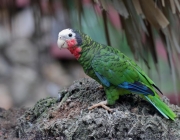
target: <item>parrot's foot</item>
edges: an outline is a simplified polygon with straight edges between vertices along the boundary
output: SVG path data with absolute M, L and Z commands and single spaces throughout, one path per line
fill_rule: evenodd
M 90 110 L 100 106 L 107 110 L 107 111 L 112 112 L 113 112 L 113 109 L 112 109 L 105 105 L 107 105 L 107 100 L 105 101 L 103 101 L 99 103 L 95 104 L 88 108 Z

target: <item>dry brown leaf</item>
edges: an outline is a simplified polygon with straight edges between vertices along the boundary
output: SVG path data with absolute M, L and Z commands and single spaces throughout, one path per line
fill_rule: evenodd
M 163 28 L 168 27 L 166 26 L 170 23 L 169 22 L 167 19 L 158 7 L 156 7 L 154 1 L 152 0 L 144 1 L 146 0 L 139 0 L 142 10 L 148 21 L 157 29 Z
M 159 35 L 161 39 L 164 44 L 164 48 L 167 56 L 168 64 L 170 68 L 171 71 L 170 57 L 170 55 L 167 48 L 167 44 L 165 34 L 164 35 L 163 31 L 160 30 L 159 33 Z
M 108 1 L 106 0 L 99 0 L 100 3 L 103 9 L 107 11 L 108 7 Z
M 132 21 L 131 21 L 133 26 L 135 26 L 136 30 L 135 35 L 137 31 L 137 36 L 140 36 L 142 32 L 142 28 L 140 24 L 140 18 L 141 18 L 137 13 L 133 4 L 131 0 L 123 0 L 124 3 L 128 11 L 131 16 L 128 17 L 132 19 Z
M 141 14 L 143 14 L 140 4 L 139 0 L 135 0 L 131 1 L 133 2 L 135 8 L 138 15 Z
M 106 23 L 108 23 L 107 19 L 108 21 L 107 16 L 107 12 L 104 10 L 102 10 L 102 13 L 104 25 L 105 34 L 107 42 L 108 45 L 111 46 L 110 38 L 108 28 L 108 24 Z
M 171 35 L 170 33 L 170 39 L 173 45 L 176 49 L 176 50 L 180 55 L 180 47 L 178 41 L 179 35 L 178 38 L 173 30 L 170 30 Z
M 131 24 L 131 21 L 129 22 L 126 20 L 132 20 L 128 18 L 128 19 L 123 18 L 121 15 L 119 15 L 121 20 L 122 26 L 123 30 L 124 29 L 126 37 L 128 44 L 128 45 L 130 48 L 134 56 L 135 54 L 135 49 L 136 51 L 134 44 L 132 40 L 134 39 L 132 38 L 134 38 L 132 33 L 130 33 L 134 31 L 133 30 L 132 25 L 128 25 Z
M 123 2 L 122 0 L 113 0 L 112 3 L 112 4 L 117 11 L 120 15 L 126 18 L 128 18 L 129 14 L 126 7 Z
M 83 16 L 84 15 L 83 4 L 81 0 L 76 0 L 76 3 L 75 1 L 77 8 L 78 14 L 79 26 L 80 30 L 82 26 L 81 24 L 82 20 L 81 16 Z
M 165 46 L 167 46 L 167 50 L 169 54 L 170 63 L 171 67 L 170 65 L 171 69 L 172 77 L 174 87 L 174 91 L 176 95 L 178 92 L 177 93 L 177 88 L 176 84 L 177 86 L 176 80 L 177 82 L 177 79 L 175 71 L 175 66 L 173 58 L 174 60 L 174 58 L 172 46 L 172 42 L 170 38 L 168 37 L 170 37 L 169 32 L 169 28 L 166 28 L 161 31 L 164 33 L 167 45 Z
M 164 0 L 162 0 L 162 6 L 165 7 L 165 3 Z
M 174 0 L 176 6 L 179 12 L 180 12 L 180 4 L 178 0 Z
M 137 61 L 138 60 L 143 48 L 142 46 L 141 39 L 141 34 L 139 34 L 138 30 L 136 26 L 136 25 L 131 17 L 130 17 L 126 19 L 121 16 L 121 20 L 122 26 L 125 32 L 128 44 L 131 50 L 134 55 L 134 57 Z
M 176 12 L 174 0 L 170 0 L 171 10 L 172 8 L 172 13 L 175 14 Z
M 147 41 L 146 39 L 146 44 L 149 48 L 154 62 L 157 64 L 158 62 L 158 60 L 155 46 L 154 39 L 153 31 L 151 26 L 149 25 L 151 24 L 147 24 L 147 27 L 149 35 L 147 36 L 146 37 Z

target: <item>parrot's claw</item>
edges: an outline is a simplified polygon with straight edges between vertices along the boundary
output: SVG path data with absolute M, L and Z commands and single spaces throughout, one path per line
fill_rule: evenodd
M 103 89 L 103 86 L 101 85 L 97 88 L 102 89 Z
M 112 112 L 113 112 L 113 109 L 112 109 L 107 106 L 105 105 L 107 105 L 107 101 L 102 101 L 102 102 L 95 104 L 88 108 L 90 110 L 94 109 L 95 108 L 100 106 L 107 110 L 107 111 Z

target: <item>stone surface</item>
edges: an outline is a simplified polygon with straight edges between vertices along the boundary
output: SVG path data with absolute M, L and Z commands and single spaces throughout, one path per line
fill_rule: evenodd
M 10 92 L 7 86 L 3 84 L 0 84 L 0 108 L 3 108 L 7 110 L 8 109 L 12 107 L 12 97 L 10 96 Z
M 10 71 L 10 66 L 5 59 L 1 56 L 0 57 L 0 76 L 3 77 L 8 77 L 10 75 L 11 69 Z
M 7 57 L 14 63 L 16 64 L 31 65 L 35 65 L 35 64 L 37 60 L 37 52 L 33 45 L 29 40 L 25 39 L 20 39 L 15 41 L 10 45 L 11 46 L 7 48 L 6 53 Z
M 0 49 L 2 44 L 3 45 L 9 42 L 11 38 L 10 37 L 10 32 L 7 27 L 2 27 L 4 26 L 0 25 Z
M 68 86 L 71 82 L 72 78 L 69 76 L 64 67 L 57 63 L 50 63 L 52 64 L 48 64 L 44 66 L 43 71 L 45 78 L 47 78 L 47 80 L 53 82 L 58 85 L 63 87 L 64 86 Z
M 34 29 L 34 23 L 33 12 L 31 8 L 26 8 L 20 12 L 13 18 L 12 23 L 12 36 L 14 39 L 21 38 L 27 38 L 31 37 L 32 33 L 33 35 Z
M 23 66 L 16 66 L 18 67 L 14 67 L 12 71 L 13 71 L 12 75 L 11 84 L 11 91 L 14 102 L 17 105 L 21 105 L 19 104 L 26 102 L 24 101 L 28 100 L 28 97 L 30 97 L 34 90 L 34 88 L 36 84 L 36 82 L 38 79 L 36 71 L 30 68 Z

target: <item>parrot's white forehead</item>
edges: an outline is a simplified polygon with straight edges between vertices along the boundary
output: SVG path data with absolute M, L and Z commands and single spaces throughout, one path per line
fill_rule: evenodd
M 75 34 L 72 29 L 68 28 L 69 29 L 65 29 L 60 32 L 59 33 L 59 38 L 61 36 L 62 37 L 66 37 L 70 34 L 72 34 L 72 36 L 75 36 Z

